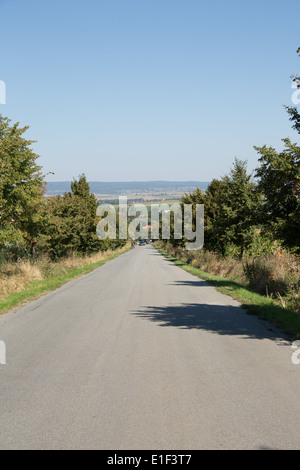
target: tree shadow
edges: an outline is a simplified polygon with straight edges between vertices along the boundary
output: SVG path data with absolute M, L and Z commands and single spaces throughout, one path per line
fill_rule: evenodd
M 271 303 L 252 303 L 248 302 L 246 303 L 241 303 L 240 306 L 248 314 L 256 317 L 261 320 L 268 323 L 268 329 L 271 331 L 276 332 L 277 338 L 287 341 L 290 341 L 299 337 L 299 333 L 295 333 L 295 327 L 293 326 L 295 322 L 295 312 L 278 305 Z M 177 281 L 169 285 L 173 286 L 212 287 L 226 287 L 227 291 L 223 293 L 230 296 L 236 290 L 244 286 L 242 286 L 234 281 L 224 279 L 208 281 L 199 279 L 195 280 L 183 280 Z M 256 293 L 254 290 L 250 292 Z
M 153 252 L 149 253 L 149 256 L 156 256 L 160 257 L 162 256 L 158 253 L 156 252 Z
M 176 286 L 183 286 L 202 287 L 206 287 L 211 284 L 209 282 L 204 280 L 199 279 L 197 280 L 180 281 L 176 281 L 173 283 L 167 285 Z
M 156 323 L 161 327 L 174 327 L 179 329 L 188 330 L 196 329 L 208 331 L 212 333 L 222 335 L 239 336 L 245 339 L 285 339 L 284 336 L 278 338 L 278 332 L 270 331 L 266 324 L 251 316 L 247 315 L 245 311 L 240 307 L 233 306 L 192 303 L 193 304 L 184 304 L 167 306 L 163 307 L 157 306 L 146 306 L 137 311 L 131 313 L 146 320 Z
M 200 279 L 196 280 L 191 280 L 177 281 L 170 285 L 177 286 L 189 286 L 196 287 L 203 286 L 201 287 L 214 286 L 225 286 L 234 288 L 241 287 L 241 286 L 234 281 L 219 279 L 215 281 L 213 280 L 203 280 Z

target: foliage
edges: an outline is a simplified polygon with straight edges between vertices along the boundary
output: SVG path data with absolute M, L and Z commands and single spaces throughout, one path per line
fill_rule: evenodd
M 240 256 L 242 257 L 245 249 L 251 242 L 257 221 L 256 214 L 260 201 L 260 194 L 256 189 L 255 184 L 252 180 L 251 175 L 247 175 L 247 167 L 246 162 L 236 159 L 229 175 L 222 179 L 223 185 L 223 189 L 217 210 L 213 227 L 216 235 L 224 245 L 229 245 L 232 243 L 240 248 Z
M 7 245 L 12 245 L 18 243 L 29 244 L 38 234 L 43 222 L 43 195 L 44 185 L 43 180 L 44 176 L 41 172 L 41 168 L 37 163 L 38 155 L 35 154 L 30 147 L 33 142 L 24 138 L 23 134 L 27 131 L 28 127 L 19 128 L 19 123 L 10 126 L 10 120 L 0 115 L 0 229 L 0 247 Z
M 250 175 L 247 174 L 247 168 L 246 163 L 236 159 L 229 175 L 225 176 L 220 180 L 213 180 L 205 193 L 198 189 L 189 195 L 185 195 L 182 199 L 182 203 L 188 204 L 204 204 L 205 208 L 204 222 L 205 226 L 205 248 L 209 250 L 216 250 L 225 255 L 228 247 L 234 245 L 239 248 L 240 256 L 243 256 L 244 250 L 251 242 L 255 228 L 256 219 L 255 215 L 261 200 L 261 196 L 255 185 Z
M 48 223 L 46 229 L 46 233 L 48 236 L 48 250 L 52 257 L 57 258 L 71 254 L 75 255 L 76 251 L 81 251 L 86 242 L 85 238 L 88 234 L 88 227 L 91 223 L 90 213 L 86 209 L 85 201 L 76 195 L 69 193 L 65 193 L 64 196 L 57 196 L 49 200 L 47 206 Z
M 279 153 L 271 147 L 255 147 L 261 156 L 259 157 L 260 166 L 256 171 L 256 175 L 259 179 L 258 186 L 263 193 L 264 197 L 264 202 L 261 213 L 261 221 L 263 221 L 265 228 L 270 231 L 278 238 L 282 239 L 284 244 L 291 248 L 299 249 L 300 243 L 300 228 L 299 224 L 300 218 L 300 148 L 296 144 L 292 144 L 289 139 L 282 139 L 285 144 L 285 149 Z
M 47 240 L 45 246 L 47 250 L 53 258 L 58 258 L 72 254 L 73 256 L 77 253 L 88 253 L 93 251 L 99 241 L 96 236 L 96 214 L 97 202 L 95 197 L 89 193 L 89 186 L 84 175 L 81 175 L 78 181 L 74 180 L 72 184 L 72 192 L 66 193 L 62 196 L 59 195 L 48 200 L 47 205 L 47 223 L 45 227 L 45 233 Z

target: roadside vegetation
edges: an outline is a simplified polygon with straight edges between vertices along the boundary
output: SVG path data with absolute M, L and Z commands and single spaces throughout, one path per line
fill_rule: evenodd
M 105 263 L 129 250 L 129 244 L 114 250 L 109 250 L 89 255 L 63 258 L 58 261 L 54 261 L 46 256 L 42 256 L 34 260 L 26 259 L 21 259 L 17 262 L 6 261 L 1 263 L 0 268 L 0 315 L 13 308 L 27 301 L 36 299 L 41 295 L 45 294 L 80 276 L 84 275 L 101 266 Z

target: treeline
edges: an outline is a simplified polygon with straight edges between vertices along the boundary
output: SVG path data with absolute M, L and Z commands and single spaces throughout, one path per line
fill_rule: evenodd
M 9 119 L 0 115 L 0 250 L 2 255 L 11 258 L 16 258 L 47 253 L 52 259 L 56 259 L 75 254 L 89 254 L 99 251 L 117 248 L 122 245 L 125 241 L 111 240 L 99 240 L 96 234 L 97 219 L 96 214 L 98 203 L 96 197 L 90 193 L 90 188 L 85 176 L 82 175 L 71 183 L 71 191 L 51 198 L 45 198 L 45 176 L 37 162 L 38 157 L 31 148 L 33 141 L 28 140 L 23 136 L 28 127 L 19 128 L 19 123 L 12 125 Z
M 223 256 L 233 253 L 238 254 L 241 259 L 244 254 L 266 250 L 275 245 L 288 249 L 290 252 L 299 253 L 300 241 L 300 206 L 299 193 L 300 171 L 300 148 L 291 143 L 289 139 L 285 139 L 285 150 L 279 154 L 272 148 L 263 147 L 257 149 L 260 154 L 260 166 L 256 169 L 254 177 L 247 173 L 247 163 L 236 159 L 229 174 L 222 178 L 213 180 L 205 193 L 198 189 L 191 193 L 183 196 L 182 203 L 189 204 L 204 204 L 205 210 L 204 220 L 205 230 L 205 249 L 218 252 Z M 173 240 L 172 243 L 176 245 L 179 241 Z

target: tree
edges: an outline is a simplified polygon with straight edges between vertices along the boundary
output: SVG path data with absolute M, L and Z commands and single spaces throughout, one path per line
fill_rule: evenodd
M 97 238 L 96 231 L 97 224 L 98 222 L 96 214 L 97 212 L 98 203 L 97 199 L 94 194 L 90 194 L 90 186 L 84 174 L 82 174 L 78 177 L 78 181 L 74 179 L 71 183 L 71 188 L 72 194 L 76 197 L 80 198 L 81 202 L 85 208 L 86 214 L 84 224 L 85 222 L 85 230 L 84 228 L 85 238 L 82 240 L 80 248 L 82 251 L 88 252 L 97 251 L 102 247 L 103 243 Z
M 206 191 L 205 196 L 205 246 L 208 250 L 215 251 L 220 251 L 224 256 L 225 252 L 225 244 L 222 238 L 217 232 L 216 227 L 216 223 L 218 215 L 218 211 L 223 200 L 223 193 L 225 188 L 225 184 L 223 180 L 213 179 L 209 185 Z
M 215 179 L 213 179 L 207 188 L 205 192 L 198 188 L 192 192 L 183 196 L 181 200 L 181 204 L 192 204 L 193 208 L 193 214 L 195 217 L 195 212 L 196 204 L 204 204 L 204 212 L 205 248 L 212 251 L 217 250 L 224 251 L 221 240 L 216 236 L 216 232 L 214 227 L 217 210 L 221 202 L 224 185 L 223 181 Z
M 76 252 L 87 252 L 87 240 L 90 236 L 90 231 L 91 219 L 90 214 L 86 207 L 85 201 L 81 198 L 71 193 L 66 193 L 62 196 L 59 195 L 48 200 L 47 207 L 48 222 L 45 228 L 45 233 L 48 237 L 48 242 L 46 248 L 53 258 L 58 258 L 72 254 L 74 256 Z
M 30 147 L 33 142 L 24 138 L 23 134 L 28 130 L 28 126 L 19 129 L 19 122 L 11 126 L 9 119 L 0 115 L 0 232 L 0 246 L 9 244 L 24 243 L 28 245 L 33 244 L 41 226 L 42 226 L 44 213 L 43 208 L 44 176 L 41 171 L 41 167 L 37 163 L 38 155 L 36 155 Z
M 272 231 L 274 235 L 283 241 L 286 246 L 299 250 L 300 244 L 300 147 L 292 143 L 289 138 L 283 139 L 286 148 L 279 154 L 273 147 L 254 147 L 258 152 L 261 155 L 259 159 L 260 165 L 256 170 L 256 175 L 259 179 L 258 185 L 264 195 L 264 223 L 266 230 Z
M 216 179 L 212 180 L 205 193 L 198 189 L 182 198 L 182 203 L 189 204 L 204 204 L 205 249 L 219 252 L 224 256 L 229 245 L 233 244 L 237 246 L 242 257 L 245 249 L 252 241 L 256 221 L 255 215 L 261 200 L 261 196 L 256 187 L 251 175 L 247 174 L 247 163 L 236 159 L 229 175 L 226 176 L 219 180 Z
M 58 258 L 70 255 L 75 256 L 75 253 L 88 254 L 102 250 L 113 249 L 125 243 L 118 240 L 100 240 L 97 236 L 96 231 L 98 220 L 96 214 L 98 203 L 95 195 L 90 193 L 90 187 L 83 173 L 79 178 L 71 183 L 71 192 L 66 193 L 62 196 L 57 196 L 49 199 L 47 205 L 47 218 L 48 222 L 43 230 L 47 238 L 45 249 L 50 253 L 53 258 Z
M 226 248 L 229 244 L 234 244 L 240 249 L 240 257 L 242 258 L 245 250 L 252 240 L 255 226 L 257 222 L 255 215 L 260 204 L 261 196 L 256 187 L 251 174 L 247 174 L 247 163 L 236 159 L 229 175 L 222 178 L 222 188 L 216 201 L 216 205 L 213 222 L 211 229 L 223 255 L 225 254 Z
M 77 180 L 74 179 L 71 183 L 71 191 L 74 195 L 78 196 L 86 201 L 89 207 L 92 216 L 95 217 L 98 204 L 97 200 L 95 196 L 95 195 L 90 193 L 90 186 L 88 182 L 87 181 L 85 174 L 80 174 Z

